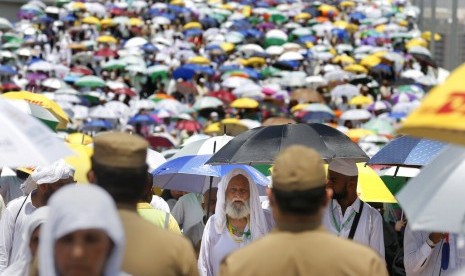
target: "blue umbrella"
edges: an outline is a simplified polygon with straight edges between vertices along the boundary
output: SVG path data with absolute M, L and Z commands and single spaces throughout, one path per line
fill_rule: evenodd
M 427 165 L 430 162 L 438 155 L 446 144 L 438 141 L 418 138 L 414 138 L 409 136 L 402 136 L 392 141 L 384 147 L 367 162 L 368 165 L 385 165 L 394 166 L 415 167 L 419 167 Z
M 160 123 L 151 116 L 146 114 L 138 114 L 129 119 L 128 124 L 135 125 L 135 124 L 148 125 L 153 125 L 159 123 Z
M 75 22 L 77 20 L 76 17 L 72 16 L 74 15 L 69 14 L 67 15 L 61 19 L 64 22 Z
M 13 75 L 17 74 L 16 70 L 14 70 L 11 66 L 5 65 L 0 65 L 0 75 Z
M 216 72 L 210 66 L 195 64 L 186 64 L 181 67 L 183 68 L 188 68 L 193 70 L 197 73 L 201 73 L 209 75 L 212 75 Z
M 84 123 L 83 130 L 88 130 L 105 129 L 111 129 L 113 128 L 112 124 L 108 121 L 100 119 L 95 119 L 97 120 L 93 120 L 85 124 Z
M 173 77 L 173 79 L 178 79 L 191 80 L 196 73 L 194 69 L 183 66 L 184 67 L 180 67 L 173 71 L 172 75 Z
M 258 188 L 261 195 L 264 195 L 265 188 L 269 182 L 266 177 L 253 167 L 246 165 L 218 165 L 220 166 L 205 165 L 205 162 L 213 156 L 211 155 L 191 155 L 189 156 L 183 156 L 170 160 L 163 164 L 152 172 L 154 185 L 155 186 L 165 189 L 170 189 L 198 193 L 203 193 L 209 189 L 210 185 L 210 177 L 212 177 L 212 187 L 217 187 L 220 179 L 233 169 L 240 168 L 246 170 L 257 185 Z
M 366 17 L 367 16 L 363 13 L 359 12 L 355 12 L 351 14 L 350 15 L 350 19 L 355 21 L 359 21 L 365 19 Z
M 310 112 L 306 112 L 300 119 L 301 122 L 310 123 L 317 123 L 329 121 L 334 118 L 334 115 L 330 113 L 326 112 L 318 111 L 314 111 Z
M 199 36 L 203 34 L 203 31 L 200 29 L 188 29 L 184 31 L 183 30 L 183 34 L 188 37 L 195 36 Z
M 159 52 L 158 51 L 160 50 L 157 47 L 150 43 L 148 43 L 144 45 L 140 48 L 147 53 Z

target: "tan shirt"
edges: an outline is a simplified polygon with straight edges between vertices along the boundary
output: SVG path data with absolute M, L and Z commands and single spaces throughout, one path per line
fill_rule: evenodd
M 187 239 L 180 235 L 161 229 L 157 227 L 138 215 L 137 212 L 123 209 L 119 209 L 118 211 L 122 221 L 126 237 L 126 248 L 123 263 L 122 270 L 131 275 L 137 276 L 150 275 L 164 275 L 168 276 L 175 275 L 198 275 L 195 256 L 191 243 Z
M 383 261 L 374 251 L 367 247 L 348 240 L 341 239 L 329 233 L 321 227 L 314 230 L 295 232 L 275 230 L 268 235 L 248 246 L 234 252 L 221 263 L 220 276 L 234 275 L 249 276 L 266 275 L 303 275 L 307 276 L 316 275 L 355 275 L 359 276 L 368 275 L 387 276 L 388 274 Z

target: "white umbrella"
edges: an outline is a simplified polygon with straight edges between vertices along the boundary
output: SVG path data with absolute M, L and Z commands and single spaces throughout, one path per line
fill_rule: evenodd
M 335 98 L 345 96 L 349 98 L 359 95 L 359 90 L 357 87 L 357 86 L 350 84 L 345 84 L 343 85 L 339 85 L 337 86 L 330 92 L 331 96 Z
M 364 109 L 351 109 L 353 110 L 348 110 L 343 112 L 340 117 L 341 120 L 346 121 L 355 121 L 366 120 L 370 118 L 371 118 L 372 114 L 366 110 Z
M 178 114 L 185 113 L 187 110 L 188 112 L 188 107 L 185 105 L 174 99 L 165 99 L 156 103 L 156 108 L 159 109 L 165 109 L 173 113 L 174 114 Z
M 260 45 L 256 44 L 248 44 L 241 46 L 239 49 L 239 51 L 246 53 L 263 52 L 265 51 Z
M 149 172 L 151 172 L 167 161 L 165 157 L 160 153 L 154 150 L 150 149 L 148 149 L 147 152 L 146 163 L 147 161 Z
M 221 86 L 228 88 L 235 88 L 246 85 L 251 84 L 254 82 L 249 79 L 240 77 L 230 77 L 226 79 L 221 83 Z
M 73 119 L 77 119 L 79 120 L 86 119 L 89 115 L 89 108 L 85 106 L 79 105 L 76 105 L 72 106 L 71 110 L 73 114 Z
M 40 121 L 16 109 L 5 101 L 0 99 L 0 124 L 2 127 L 0 134 L 0 167 L 10 167 L 46 165 L 51 163 L 59 159 L 74 154 L 65 146 L 64 142 L 59 140 L 53 132 Z
M 121 116 L 118 113 L 111 109 L 103 106 L 97 106 L 90 111 L 89 117 L 99 119 L 117 119 Z
M 167 25 L 171 24 L 170 18 L 169 20 L 167 17 L 159 16 L 157 16 L 152 19 L 152 22 L 157 25 Z
M 42 82 L 42 86 L 47 87 L 45 88 L 58 89 L 65 88 L 68 86 L 64 81 L 57 78 L 48 78 Z
M 123 103 L 118 101 L 110 101 L 105 104 L 104 107 L 112 110 L 116 113 L 120 114 L 121 116 L 125 116 L 129 115 L 130 107 Z
M 282 78 L 281 79 L 280 84 L 284 86 L 295 87 L 301 87 L 306 85 L 306 79 L 307 75 L 305 72 L 301 71 L 282 71 L 281 74 Z
M 327 81 L 331 82 L 332 81 L 338 81 L 345 80 L 350 78 L 350 74 L 347 72 L 343 70 L 335 70 L 333 71 L 332 71 L 325 73 L 324 77 Z
M 419 78 L 425 75 L 424 74 L 424 73 L 419 70 L 411 69 L 401 72 L 401 77 L 414 79 Z
M 77 95 L 67 94 L 54 94 L 53 92 L 53 100 L 57 101 L 58 102 L 76 103 L 78 104 L 82 102 L 82 101 Z
M 195 155 L 214 154 L 231 140 L 235 137 L 225 135 L 217 136 L 202 140 L 197 141 L 187 144 L 178 152 L 170 159 L 172 159 L 183 156 L 191 155 Z
M 204 97 L 197 99 L 194 104 L 193 107 L 195 110 L 199 110 L 207 108 L 214 108 L 221 107 L 223 104 L 223 102 L 217 98 L 213 97 L 205 96 Z
M 440 232 L 465 233 L 465 206 L 463 203 L 463 195 L 465 192 L 463 183 L 465 168 L 465 148 L 451 145 L 447 147 L 429 164 L 425 166 L 415 178 L 411 179 L 403 189 L 396 196 L 404 211 L 406 212 L 410 227 L 414 230 L 422 230 L 436 232 Z
M 304 59 L 304 57 L 298 52 L 285 52 L 277 59 L 280 61 L 286 61 L 299 60 L 299 61 Z
M 77 95 L 79 94 L 79 92 L 73 88 L 69 87 L 63 87 L 65 88 L 61 88 L 55 91 L 54 94 L 58 95 L 62 94 L 66 94 Z
M 191 143 L 207 139 L 212 137 L 210 135 L 202 134 L 195 134 L 191 136 L 183 141 L 183 143 L 180 147 L 182 148 Z M 192 118 L 191 120 L 193 120 Z
M 232 92 L 235 96 L 240 97 L 244 97 L 241 95 L 248 94 L 261 93 L 262 89 L 263 88 L 259 85 L 252 82 L 240 86 L 234 89 Z
M 0 18 L 0 29 L 2 30 L 6 30 L 13 29 L 13 26 L 9 20 L 5 18 L 1 17 Z
M 312 76 L 306 77 L 305 82 L 311 87 L 315 87 L 315 88 L 320 86 L 324 86 L 328 84 L 328 83 L 323 77 L 319 75 L 314 75 L 316 76 Z
M 149 110 L 155 109 L 156 106 L 154 102 L 150 100 L 146 99 L 142 99 L 138 100 L 134 100 L 130 102 L 131 109 L 137 111 L 142 109 Z
M 148 42 L 145 38 L 139 37 L 134 37 L 130 39 L 125 43 L 124 47 L 127 48 L 140 47 L 148 43 Z
M 266 50 L 266 52 L 267 54 L 275 56 L 280 55 L 284 52 L 284 48 L 282 46 L 272 45 L 274 46 L 269 46 Z
M 265 38 L 274 38 L 281 39 L 285 41 L 287 41 L 288 37 L 286 33 L 283 31 L 279 29 L 275 29 L 267 32 L 265 36 L 267 37 Z
M 29 66 L 29 70 L 34 71 L 52 71 L 54 67 L 51 63 L 44 61 L 38 61 L 33 63 Z

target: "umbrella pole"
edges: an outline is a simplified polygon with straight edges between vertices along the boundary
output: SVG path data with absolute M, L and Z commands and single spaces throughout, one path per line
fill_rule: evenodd
M 398 166 L 397 166 L 393 176 L 394 179 L 396 177 L 400 167 Z
M 210 205 L 212 192 L 213 176 L 210 176 L 209 191 L 208 201 L 207 208 L 207 213 L 206 217 L 208 221 L 208 219 L 210 214 Z M 215 140 L 213 147 L 213 153 L 217 152 L 216 151 L 216 142 Z

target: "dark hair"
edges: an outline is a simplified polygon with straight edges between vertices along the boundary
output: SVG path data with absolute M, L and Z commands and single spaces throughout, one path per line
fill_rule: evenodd
M 326 192 L 326 186 L 321 187 L 307 190 L 297 191 L 285 191 L 274 189 L 271 190 L 276 200 L 276 202 L 281 212 L 294 215 L 312 215 L 318 212 L 319 209 L 323 206 L 325 202 Z
M 92 169 L 94 172 L 96 179 L 96 184 L 106 190 L 113 198 L 116 203 L 122 203 L 135 204 L 142 198 L 147 180 L 147 165 L 136 168 L 121 168 L 111 167 L 99 164 L 92 159 Z

